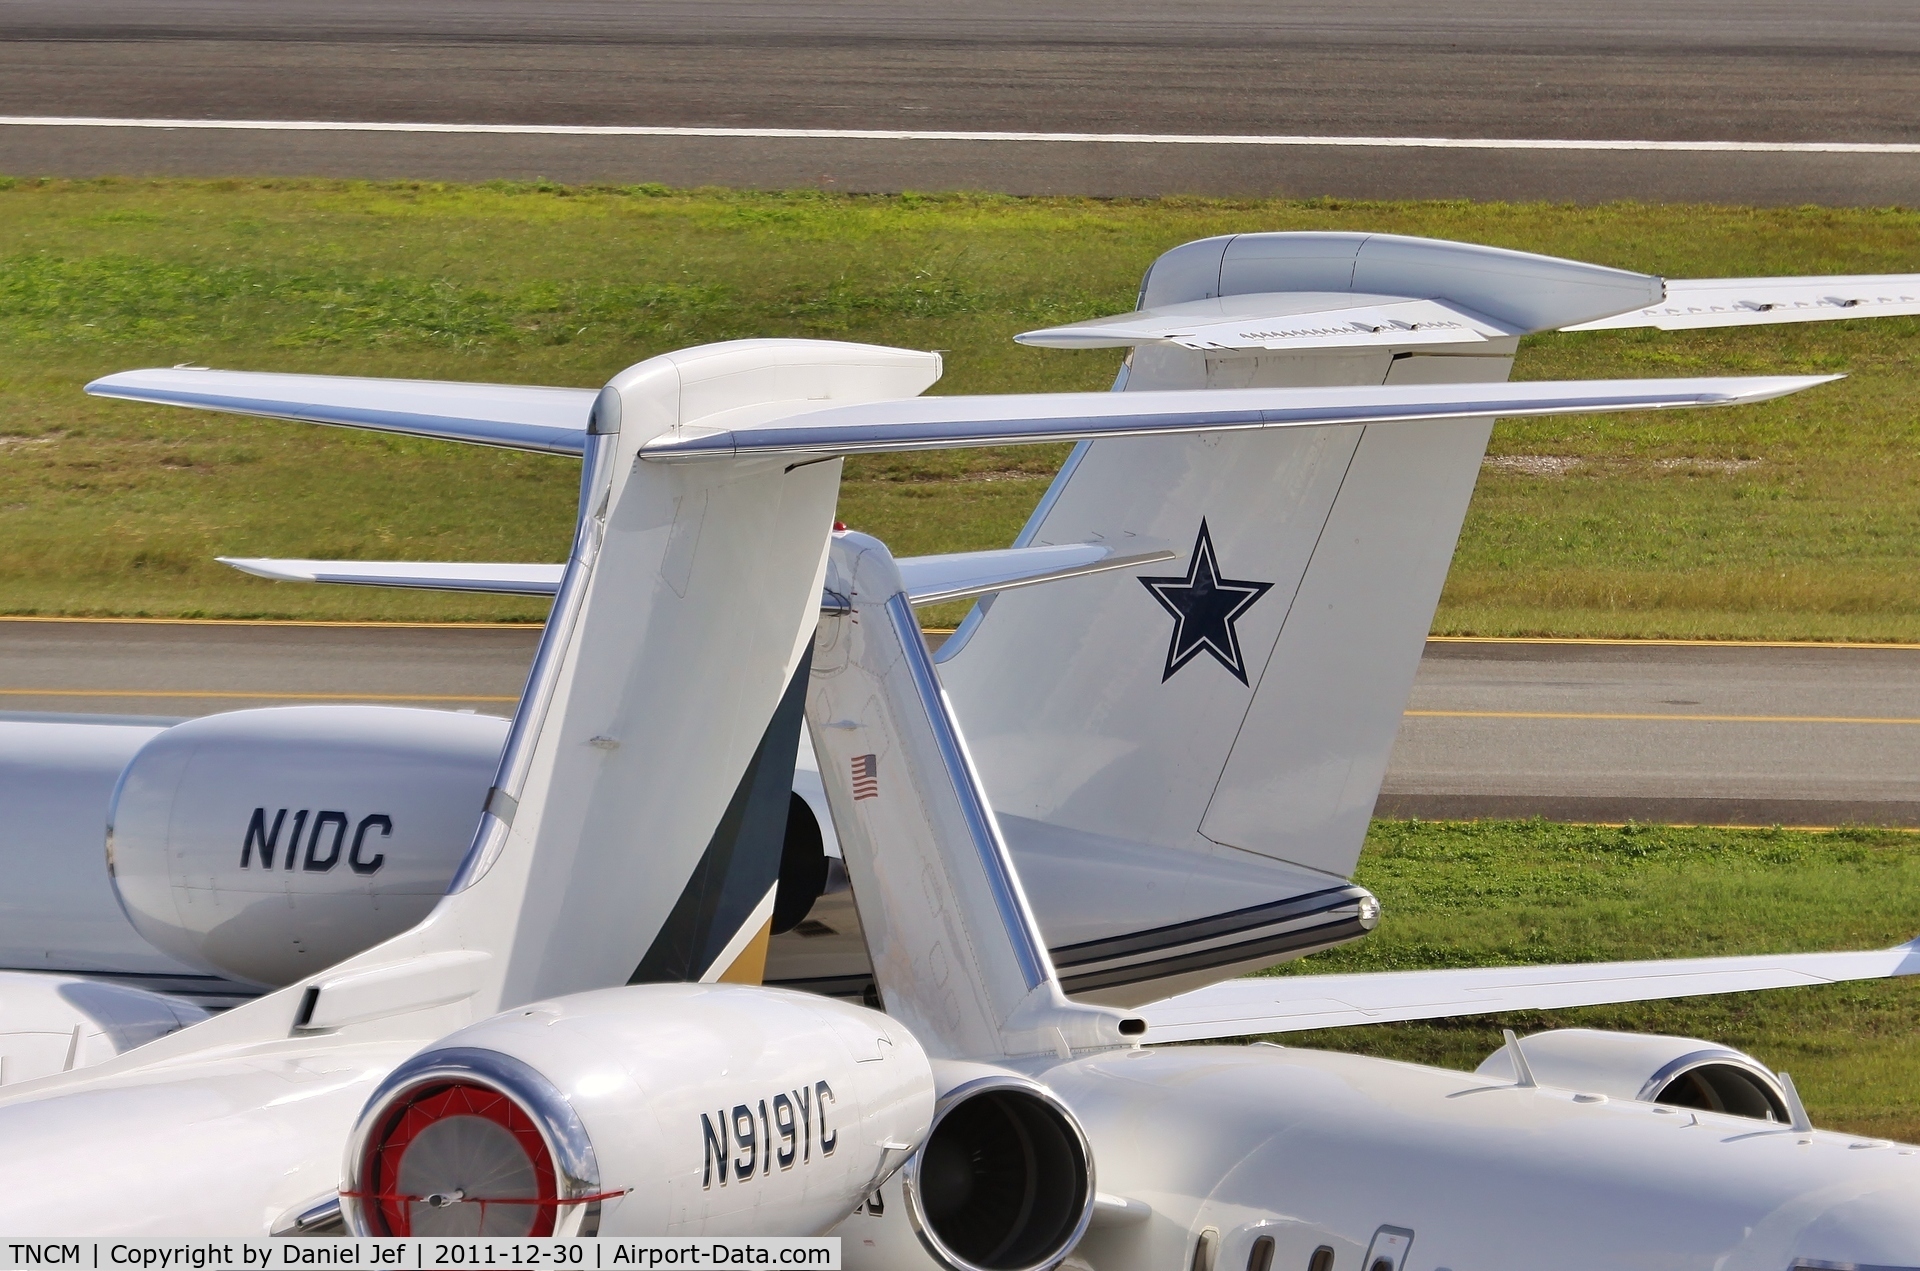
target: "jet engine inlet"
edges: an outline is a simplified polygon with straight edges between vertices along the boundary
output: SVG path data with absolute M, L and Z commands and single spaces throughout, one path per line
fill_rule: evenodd
M 1520 1041 L 1530 1071 L 1541 1084 L 1626 1099 L 1782 1123 L 1791 1122 L 1790 1103 L 1778 1078 L 1758 1060 L 1724 1045 L 1699 1039 L 1566 1028 L 1537 1034 Z M 1487 1058 L 1476 1071 L 1485 1076 L 1508 1079 L 1514 1069 L 1504 1047 Z
M 569 1103 L 536 1071 L 505 1054 L 472 1048 L 451 1048 L 424 1054 L 397 1069 L 374 1095 L 355 1129 L 348 1157 L 348 1184 L 340 1194 L 351 1231 L 380 1236 L 540 1236 L 593 1234 L 598 1224 L 597 1167 L 591 1145 Z
M 1645 1084 L 1641 1097 L 1644 1101 L 1783 1123 L 1792 1119 L 1778 1079 L 1763 1067 L 1743 1056 L 1730 1057 L 1714 1051 L 1702 1055 L 1686 1057 L 1671 1074 L 1657 1074 Z
M 1069 1110 L 1046 1087 L 1012 1074 L 981 1077 L 954 1088 L 940 1100 L 927 1141 L 906 1167 L 903 1189 L 912 1226 L 925 1248 L 950 1271 L 1037 1271 L 1054 1265 L 1075 1246 L 1090 1221 L 1095 1193 L 1091 1153 L 1081 1128 Z

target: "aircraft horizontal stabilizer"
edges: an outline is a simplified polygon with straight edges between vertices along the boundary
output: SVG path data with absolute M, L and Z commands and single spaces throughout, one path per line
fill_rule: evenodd
M 1171 559 L 1175 553 L 1161 542 L 1130 537 L 1113 543 L 1072 543 L 901 558 L 895 561 L 911 604 L 936 603 Z
M 1665 300 L 1652 306 L 1559 328 L 1568 331 L 1650 328 L 1676 330 L 1882 317 L 1920 314 L 1920 274 L 1676 280 L 1667 282 Z
M 274 580 L 527 595 L 553 595 L 558 591 L 565 564 L 529 563 L 409 562 L 243 558 L 218 557 L 219 562 L 251 575 Z
M 1273 292 L 1216 297 L 1178 303 L 1015 335 L 1016 342 L 1037 348 L 1100 348 L 1165 343 L 1196 350 L 1263 350 L 1284 351 L 1468 343 L 1527 333 L 1443 300 L 1349 293 Z
M 90 395 L 261 417 L 365 429 L 514 449 L 579 456 L 583 451 L 598 390 L 588 389 L 224 371 L 181 367 L 121 372 L 91 382 L 85 389 Z
M 928 397 L 837 406 L 731 428 L 681 429 L 641 446 L 640 457 L 657 462 L 676 463 L 780 455 L 827 456 L 1201 432 L 1611 412 L 1758 402 L 1803 390 L 1838 376 L 1774 376 L 1705 378 L 1242 389 Z
M 897 562 L 912 604 L 929 604 L 1170 559 L 1176 553 L 1161 544 L 1136 539 L 1117 544 L 1079 543 L 903 558 Z M 248 574 L 275 580 L 528 595 L 553 595 L 559 590 L 564 564 L 515 563 L 340 561 L 221 557 L 219 561 Z
M 1401 972 L 1255 977 L 1222 982 L 1140 1008 L 1136 1013 L 1147 1021 L 1146 1042 L 1176 1042 L 1525 1010 L 1544 1010 L 1800 986 L 1920 974 L 1920 938 L 1887 950 Z
M 1773 377 L 1214 390 L 910 398 L 830 407 L 729 426 L 676 428 L 640 448 L 641 457 L 661 463 L 785 455 L 812 457 L 1210 431 L 1592 413 L 1753 402 L 1794 392 L 1837 377 Z M 232 372 L 178 368 L 123 372 L 87 385 L 93 395 L 558 454 L 580 455 L 593 425 L 594 391 L 578 389 Z

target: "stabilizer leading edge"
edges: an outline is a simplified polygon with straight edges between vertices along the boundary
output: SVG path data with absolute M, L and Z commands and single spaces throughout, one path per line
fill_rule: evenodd
M 129 371 L 103 377 L 85 386 L 88 394 L 126 400 L 409 435 L 545 453 L 579 456 L 585 448 L 596 391 L 587 389 L 225 371 L 190 366 Z

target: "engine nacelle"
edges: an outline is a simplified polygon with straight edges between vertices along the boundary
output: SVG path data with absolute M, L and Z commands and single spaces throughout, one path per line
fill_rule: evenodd
M 1680 1037 L 1567 1028 L 1521 1038 L 1521 1051 L 1536 1081 L 1546 1086 L 1784 1123 L 1791 1121 L 1790 1102 L 1779 1079 L 1755 1058 L 1718 1043 Z M 1499 1080 L 1514 1080 L 1515 1067 L 1506 1046 L 1483 1060 L 1476 1073 Z
M 312 706 L 241 711 L 190 720 L 158 734 L 137 752 L 121 776 L 108 812 L 108 864 L 121 905 L 139 933 L 162 951 L 192 966 L 264 986 L 282 986 L 405 930 L 421 920 L 443 893 L 470 841 L 506 735 L 507 721 L 486 715 L 368 706 Z
M 674 984 L 600 990 L 527 1005 L 453 1033 L 398 1067 L 372 1095 L 350 1136 L 341 1201 L 350 1231 L 375 1235 L 775 1235 L 823 1232 L 848 1214 L 920 1145 L 934 1112 L 934 1079 L 925 1053 L 906 1029 L 878 1012 L 811 995 L 749 986 Z
M 121 908 L 142 938 L 188 966 L 267 987 L 282 986 L 398 934 L 416 924 L 443 894 L 469 844 L 508 731 L 505 719 L 444 711 L 372 706 L 308 706 L 241 711 L 193 719 L 156 734 L 127 762 L 108 810 L 108 863 Z M 828 884 L 824 810 L 796 791 L 792 799 L 773 925 L 776 934 L 800 922 Z
M 1035 1271 L 1055 1265 L 1071 1250 L 1089 1226 L 1096 1196 L 1091 1148 L 1075 1116 L 1047 1087 L 1031 1079 L 1005 1070 L 967 1063 L 943 1062 L 935 1066 L 941 1094 L 925 1144 L 903 1174 L 902 1193 L 910 1223 L 922 1246 L 949 1271 Z

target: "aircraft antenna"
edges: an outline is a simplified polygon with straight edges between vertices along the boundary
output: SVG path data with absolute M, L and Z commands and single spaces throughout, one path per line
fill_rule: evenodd
M 1538 1084 L 1523 1051 L 1519 1040 L 1514 1031 L 1510 1029 L 1502 1029 L 1505 1045 L 1511 1059 L 1516 1078 L 1515 1088 L 1536 1088 Z

